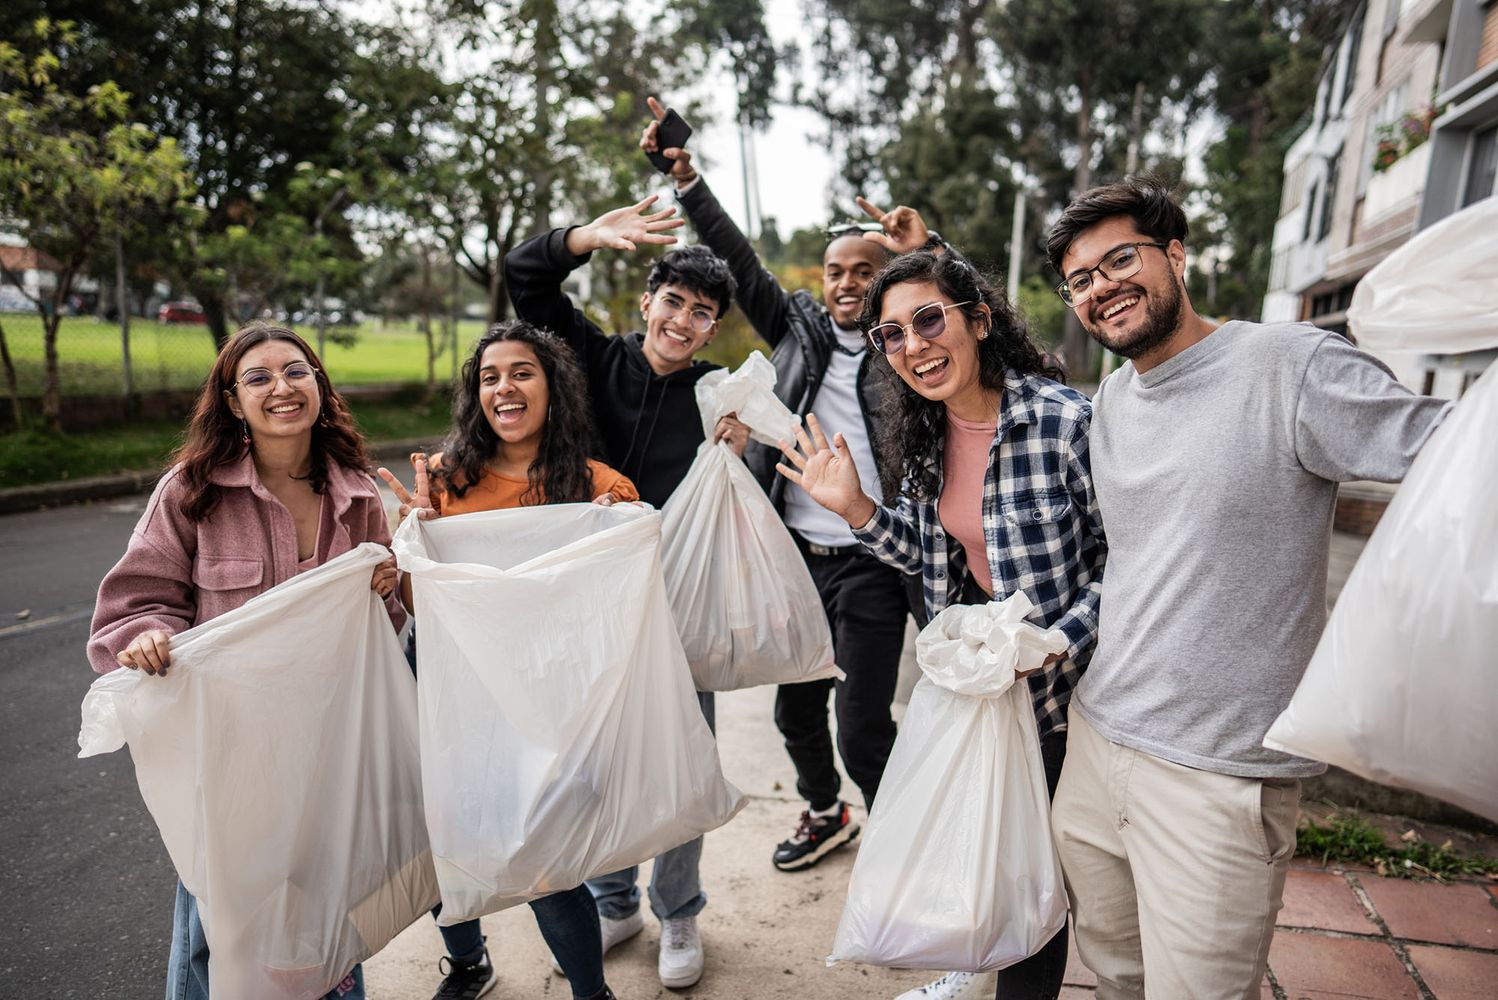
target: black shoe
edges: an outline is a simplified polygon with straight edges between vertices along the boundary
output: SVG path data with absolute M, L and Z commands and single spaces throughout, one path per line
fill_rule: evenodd
M 497 983 L 497 976 L 486 949 L 481 960 L 473 964 L 460 964 L 447 955 L 439 962 L 439 970 L 444 971 L 445 977 L 433 1000 L 476 1000 L 491 991 Z M 442 963 L 446 963 L 445 970 Z
M 797 830 L 790 839 L 779 844 L 772 857 L 773 866 L 783 871 L 795 871 L 812 867 L 833 850 L 856 839 L 861 828 L 851 820 L 849 806 L 840 802 L 838 812 L 830 816 L 814 816 L 808 811 L 802 812 Z

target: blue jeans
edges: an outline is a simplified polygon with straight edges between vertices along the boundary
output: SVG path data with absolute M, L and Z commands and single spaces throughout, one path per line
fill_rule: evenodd
M 655 860 L 649 892 L 652 913 L 660 920 L 693 917 L 702 911 L 708 901 L 700 882 L 700 860 L 704 838 L 700 836 L 663 853 Z M 591 879 L 586 884 L 596 901 L 599 913 L 611 919 L 621 919 L 639 911 L 640 891 L 637 884 L 639 866 L 632 866 L 620 871 Z M 698 692 L 699 704 L 711 731 L 715 732 L 715 703 L 713 692 Z
M 169 956 L 166 1000 L 209 1000 L 209 951 L 195 901 L 179 880 L 176 888 L 172 940 Z M 362 966 L 356 965 L 343 981 L 325 996 L 325 1000 L 365 1000 Z

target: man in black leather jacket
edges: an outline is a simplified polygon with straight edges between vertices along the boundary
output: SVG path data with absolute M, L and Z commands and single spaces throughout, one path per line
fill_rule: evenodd
M 804 555 L 829 617 L 837 662 L 847 678 L 782 686 L 777 693 L 775 718 L 797 771 L 797 791 L 808 803 L 792 836 L 774 849 L 773 864 L 785 872 L 805 869 L 858 835 L 859 828 L 840 796 L 827 715 L 827 694 L 835 689 L 839 754 L 870 808 L 897 732 L 891 715 L 908 609 L 902 574 L 873 558 L 853 537 L 847 526 L 773 471 L 780 452 L 751 442 L 744 460 L 768 492 Z M 786 292 L 762 265 L 752 246 L 693 168 L 687 150 L 663 150 L 675 162 L 671 174 L 681 206 L 702 242 L 726 261 L 738 284 L 738 302 L 758 334 L 770 345 L 778 379 L 775 394 L 800 416 L 815 411 L 828 435 L 842 431 L 852 450 L 864 483 L 894 488 L 877 461 L 873 435 L 887 404 L 870 367 L 874 358 L 857 326 L 867 285 L 887 259 L 882 246 L 864 239 L 860 226 L 831 231 L 823 263 L 823 294 L 820 303 L 808 291 Z M 641 148 L 656 149 L 654 122 L 642 135 Z M 658 120 L 663 112 L 652 97 L 650 104 Z

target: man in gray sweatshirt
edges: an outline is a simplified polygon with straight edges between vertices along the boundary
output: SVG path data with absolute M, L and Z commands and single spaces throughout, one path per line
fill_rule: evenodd
M 1340 336 L 1305 324 L 1212 323 L 1195 313 L 1186 291 L 1186 216 L 1167 190 L 1150 179 L 1132 178 L 1085 193 L 1070 205 L 1048 236 L 1049 263 L 1065 278 L 1057 290 L 1096 341 L 1129 361 L 1105 380 L 1093 400 L 1092 473 L 1110 554 L 1095 655 L 1073 696 L 1067 757 L 1054 802 L 1054 829 L 1072 898 L 1079 954 L 1099 978 L 1099 997 L 1257 997 L 1294 841 L 1301 778 L 1323 771 L 1325 765 L 1263 748 L 1263 735 L 1291 698 L 1323 630 L 1331 522 L 1338 482 L 1356 479 L 1398 482 L 1446 410 L 1445 403 L 1407 391 L 1384 365 Z

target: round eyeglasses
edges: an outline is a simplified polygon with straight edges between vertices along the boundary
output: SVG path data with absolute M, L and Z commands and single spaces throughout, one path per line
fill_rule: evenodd
M 705 308 L 699 307 L 687 310 L 687 323 L 697 333 L 707 333 L 718 320 L 717 316 Z M 661 307 L 664 315 L 667 319 L 674 319 L 686 309 L 686 302 L 670 294 L 661 294 L 656 300 Z
M 268 395 L 273 389 L 279 379 L 284 379 L 290 388 L 299 390 L 309 388 L 314 380 L 317 369 L 307 362 L 293 362 L 277 373 L 265 368 L 254 368 L 246 370 L 235 383 L 228 388 L 243 387 L 250 395 L 258 397 Z
M 1074 307 L 1088 300 L 1093 293 L 1094 286 L 1092 278 L 1094 272 L 1107 280 L 1121 281 L 1139 272 L 1142 267 L 1141 247 L 1152 247 L 1166 250 L 1170 243 L 1154 242 L 1138 242 L 1118 245 L 1106 253 L 1097 265 L 1087 269 L 1075 271 L 1055 288 L 1056 292 L 1068 306 Z
M 906 345 L 906 330 L 928 341 L 943 335 L 946 328 L 946 310 L 971 305 L 974 300 L 955 303 L 931 303 L 914 310 L 910 324 L 883 323 L 873 327 L 867 332 L 868 341 L 876 351 L 886 355 L 901 353 Z

